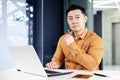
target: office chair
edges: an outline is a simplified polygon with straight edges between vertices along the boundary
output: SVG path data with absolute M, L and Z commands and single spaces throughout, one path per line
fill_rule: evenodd
M 103 57 L 99 65 L 99 69 L 102 70 L 103 70 Z

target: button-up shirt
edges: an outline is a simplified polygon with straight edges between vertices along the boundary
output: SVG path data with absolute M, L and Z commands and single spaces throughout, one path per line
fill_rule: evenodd
M 64 38 L 66 34 L 74 35 L 73 34 L 73 32 L 72 31 L 67 33 L 60 37 L 60 39 L 59 39 L 55 53 L 52 59 L 52 61 L 53 61 L 57 62 L 60 67 L 65 60 L 65 65 L 66 69 L 70 69 L 85 70 L 97 70 L 99 69 L 99 65 L 102 59 L 103 55 L 103 50 L 104 50 L 103 46 L 103 42 L 101 37 L 99 36 L 94 32 L 89 31 L 86 27 L 85 30 L 78 40 L 75 39 L 74 42 L 73 41 L 70 45 L 66 45 L 64 41 Z

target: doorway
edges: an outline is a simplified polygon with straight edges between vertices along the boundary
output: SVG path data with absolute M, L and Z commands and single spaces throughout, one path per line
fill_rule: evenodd
M 112 65 L 120 65 L 120 60 L 119 62 L 120 56 L 120 22 L 116 23 L 113 23 L 112 26 Z

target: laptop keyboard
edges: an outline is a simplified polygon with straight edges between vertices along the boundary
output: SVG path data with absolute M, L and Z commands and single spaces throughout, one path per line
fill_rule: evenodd
M 46 73 L 61 73 L 57 71 L 55 71 L 45 69 Z

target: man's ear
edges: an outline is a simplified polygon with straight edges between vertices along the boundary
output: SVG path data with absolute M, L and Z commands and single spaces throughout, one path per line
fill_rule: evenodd
M 85 18 L 85 23 L 88 21 L 88 17 L 86 15 Z

